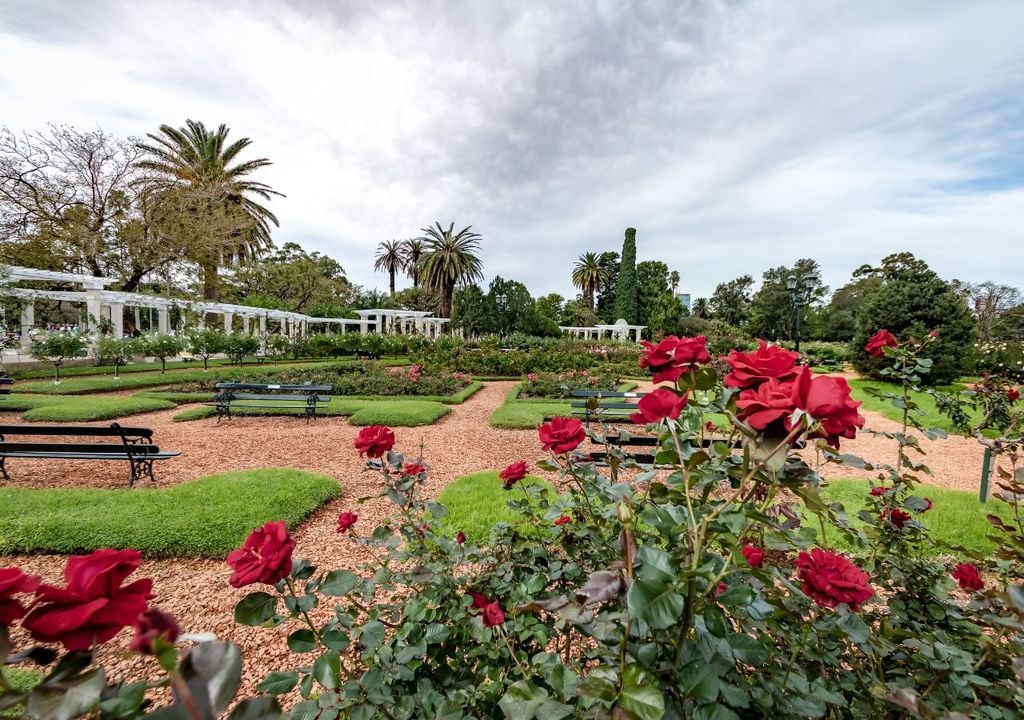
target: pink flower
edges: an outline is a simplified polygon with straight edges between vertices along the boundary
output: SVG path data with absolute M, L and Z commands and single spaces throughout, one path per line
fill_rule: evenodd
M 733 350 L 725 358 L 732 371 L 723 378 L 723 382 L 726 387 L 744 389 L 753 388 L 771 379 L 780 380 L 790 379 L 797 373 L 796 362 L 800 357 L 798 353 L 773 345 L 769 345 L 763 340 L 758 339 L 758 349 L 748 353 Z
M 586 433 L 580 421 L 576 418 L 554 417 L 547 423 L 541 425 L 538 431 L 539 437 L 545 451 L 550 450 L 558 455 L 570 452 L 580 445 L 586 437 Z
M 365 455 L 370 458 L 379 458 L 391 450 L 395 442 L 395 435 L 391 429 L 381 425 L 372 425 L 361 429 L 354 441 L 354 445 L 361 455 Z
M 647 341 L 640 341 L 644 349 L 639 360 L 639 367 L 650 370 L 654 375 L 652 379 L 654 383 L 676 381 L 685 372 L 691 371 L 711 360 L 706 348 L 706 340 L 705 336 L 685 337 L 667 336 L 656 345 Z

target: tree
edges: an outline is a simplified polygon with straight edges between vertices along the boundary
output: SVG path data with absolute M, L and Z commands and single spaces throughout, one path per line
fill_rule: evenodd
M 638 320 L 638 290 L 636 274 L 636 230 L 628 227 L 625 232 L 619 275 L 617 279 L 615 309 L 616 319 L 624 319 L 631 324 L 636 324 Z
M 120 379 L 119 368 L 129 363 L 142 352 L 143 344 L 139 338 L 124 337 L 118 338 L 108 335 L 101 335 L 95 347 L 95 357 L 97 365 L 113 365 L 115 378 Z
M 750 310 L 751 296 L 754 280 L 750 275 L 744 275 L 730 281 L 718 284 L 707 305 L 708 317 L 712 315 L 730 325 L 737 327 L 743 327 L 747 322 Z
M 710 307 L 710 303 L 707 297 L 699 297 L 694 300 L 691 310 L 691 315 L 700 319 L 708 319 L 712 317 L 712 313 Z
M 436 291 L 429 288 L 421 287 L 412 287 L 397 292 L 394 299 L 396 304 L 402 309 L 417 311 L 424 311 L 436 314 L 440 305 L 440 296 Z
M 207 328 L 188 334 L 188 345 L 192 354 L 203 359 L 204 371 L 208 371 L 208 361 L 210 357 L 224 351 L 226 335 L 223 331 L 212 328 Z
M 279 333 L 274 333 L 268 335 L 265 339 L 265 346 L 268 352 L 275 361 L 278 361 L 284 357 L 292 347 L 292 342 L 287 336 Z
M 854 279 L 834 292 L 827 306 L 823 308 L 821 319 L 821 340 L 850 342 L 856 333 L 857 322 L 868 296 L 881 286 L 881 278 L 874 276 L 867 276 Z
M 424 284 L 440 292 L 441 296 L 440 317 L 450 317 L 452 310 L 452 300 L 455 288 L 458 284 L 468 284 L 482 279 L 482 263 L 478 255 L 481 236 L 471 230 L 471 226 L 467 226 L 458 232 L 454 232 L 454 222 L 445 230 L 438 221 L 433 227 L 424 228 L 424 254 L 421 260 L 421 278 Z
M 390 296 L 394 298 L 396 290 L 396 275 L 402 271 L 405 266 L 403 241 L 394 240 L 383 241 L 378 244 L 375 259 L 374 267 L 376 271 L 389 273 L 389 280 Z
M 351 304 L 354 298 L 354 289 L 345 276 L 344 268 L 335 260 L 318 252 L 309 253 L 296 243 L 287 243 L 281 248 L 258 263 L 247 265 L 236 272 L 229 292 L 240 304 L 311 314 L 322 317 L 336 316 L 329 311 Z M 328 309 L 326 313 L 313 313 L 314 309 Z
M 666 264 L 660 261 L 644 261 L 636 265 L 636 275 L 638 290 L 637 314 L 639 323 L 647 326 L 646 333 L 651 337 L 668 334 L 676 327 L 683 316 L 683 308 L 671 290 L 671 275 Z
M 976 325 L 965 298 L 950 283 L 943 280 L 924 262 L 907 253 L 898 253 L 886 257 L 878 268 L 860 272 L 860 277 L 875 276 L 881 281 L 879 287 L 866 298 L 857 322 L 857 331 L 852 344 L 852 362 L 859 372 L 877 377 L 885 362 L 868 355 L 864 348 L 868 338 L 880 329 L 887 329 L 899 339 L 923 338 L 933 330 L 938 334 L 925 353 L 933 364 L 930 372 L 921 378 L 928 383 L 945 384 L 955 380 L 972 367 Z
M 989 282 L 965 286 L 971 306 L 977 320 L 979 341 L 986 342 L 1002 335 L 1006 325 L 1007 313 L 1019 307 L 1024 301 L 1024 296 L 1018 288 Z
M 418 288 L 420 284 L 420 261 L 423 255 L 424 249 L 424 241 L 420 238 L 411 238 L 402 241 L 403 253 L 402 258 L 403 266 L 408 275 L 413 281 L 413 287 Z
M 761 288 L 752 297 L 749 308 L 748 330 L 752 335 L 768 340 L 790 340 L 794 337 L 796 306 L 787 287 L 787 280 L 792 276 L 796 277 L 798 286 L 806 286 L 808 277 L 820 276 L 819 264 L 813 259 L 805 258 L 797 261 L 793 267 L 781 266 L 764 271 Z M 810 289 L 808 307 L 821 302 L 828 293 L 828 288 L 818 282 Z M 804 336 L 812 336 L 811 332 L 805 332 Z
M 557 321 L 561 314 L 562 306 L 564 305 L 565 299 L 560 295 L 556 293 L 553 293 L 537 298 L 535 302 L 535 308 L 540 314 Z
M 599 288 L 603 287 L 607 281 L 607 269 L 600 262 L 600 256 L 593 252 L 587 252 L 580 255 L 573 267 L 571 279 L 574 286 L 580 289 L 589 306 L 593 310 L 595 306 L 595 294 Z
M 678 271 L 673 270 L 670 274 L 669 279 L 672 294 L 675 295 L 677 294 L 681 278 Z
M 231 217 L 239 223 L 219 223 L 214 226 L 219 232 L 208 232 L 202 240 L 185 246 L 186 255 L 201 267 L 203 278 L 203 297 L 210 301 L 219 297 L 219 268 L 227 258 L 258 258 L 273 246 L 270 228 L 279 224 L 275 215 L 256 199 L 267 201 L 281 194 L 264 183 L 246 179 L 252 172 L 272 164 L 266 157 L 235 163 L 241 152 L 252 143 L 247 137 L 228 144 L 229 129 L 223 123 L 213 133 L 199 121 L 187 120 L 183 128 L 161 125 L 158 133 L 146 134 L 151 142 L 137 145 L 146 155 L 136 165 L 149 173 L 150 200 L 158 206 L 162 203 L 185 204 L 199 219 L 209 214 L 216 218 Z
M 471 284 L 457 290 L 454 295 L 451 324 L 454 328 L 459 329 L 467 336 L 474 337 L 484 333 L 488 321 L 485 296 L 481 288 L 475 284 Z
M 533 308 L 533 300 L 528 290 L 522 282 L 506 280 L 499 276 L 492 279 L 486 296 L 487 320 L 487 330 L 503 336 L 515 332 L 524 332 L 528 314 Z
M 599 288 L 595 312 L 598 318 L 606 323 L 611 323 L 616 320 L 615 313 L 616 291 L 618 277 L 620 270 L 620 258 L 618 252 L 606 251 L 599 256 L 599 262 L 605 273 L 606 278 L 602 287 Z
M 260 346 L 259 339 L 255 336 L 242 333 L 233 333 L 225 337 L 223 345 L 223 351 L 229 358 L 233 362 L 241 366 L 246 355 L 253 355 L 258 351 Z
M 81 333 L 50 333 L 45 336 L 33 339 L 29 347 L 30 354 L 34 359 L 51 362 L 55 369 L 54 384 L 60 384 L 60 369 L 64 361 L 68 359 L 85 356 L 87 348 L 87 338 Z
M 147 355 L 158 358 L 161 363 L 161 374 L 164 374 L 166 370 L 166 358 L 175 357 L 184 349 L 184 343 L 178 338 L 168 334 L 158 333 L 148 336 L 144 341 L 143 346 L 143 350 Z
M 574 300 L 566 302 L 562 310 L 561 325 L 565 326 L 582 327 L 592 327 L 600 321 L 596 314 L 591 310 L 583 299 L 579 298 Z

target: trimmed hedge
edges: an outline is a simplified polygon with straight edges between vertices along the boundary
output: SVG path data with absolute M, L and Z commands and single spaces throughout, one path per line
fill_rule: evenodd
M 30 409 L 22 414 L 22 419 L 27 421 L 48 422 L 83 422 L 113 419 L 143 413 L 174 408 L 176 404 L 163 400 L 145 398 L 118 396 L 106 397 L 68 397 Z
M 283 520 L 293 529 L 319 506 L 336 496 L 340 489 L 336 480 L 324 475 L 292 469 L 262 468 L 216 474 L 168 488 L 124 490 L 0 488 L 0 553 L 80 553 L 102 548 L 133 548 L 150 557 L 199 556 L 220 558 L 240 545 L 250 531 L 268 521 Z
M 376 401 L 343 397 L 335 397 L 325 406 L 318 410 L 318 414 L 326 416 L 348 416 L 351 423 L 355 425 L 383 424 L 397 426 L 419 426 L 431 424 L 450 412 L 450 408 L 442 403 L 422 400 L 390 400 Z M 304 413 L 304 408 L 247 408 L 244 403 L 232 404 L 232 413 L 240 416 L 249 415 L 278 416 L 297 415 Z M 187 409 L 175 415 L 172 419 L 177 422 L 182 422 L 210 418 L 216 416 L 216 409 L 208 404 Z
M 532 527 L 527 524 L 520 514 L 508 507 L 509 500 L 525 497 L 520 490 L 506 491 L 496 471 L 486 471 L 461 477 L 446 486 L 438 497 L 438 502 L 446 507 L 448 513 L 439 524 L 439 533 L 454 538 L 460 531 L 465 533 L 468 542 L 475 544 L 487 543 L 494 524 L 502 522 L 514 525 L 525 535 L 529 536 Z M 549 501 L 554 502 L 557 497 L 554 487 L 544 479 L 529 475 L 520 482 L 526 484 L 536 484 L 550 491 Z

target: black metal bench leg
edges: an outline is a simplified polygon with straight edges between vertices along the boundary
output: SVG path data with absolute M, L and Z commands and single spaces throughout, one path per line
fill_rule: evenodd
M 10 480 L 10 477 L 6 469 L 5 465 L 6 457 L 0 457 L 0 472 L 4 480 Z
M 136 481 L 141 477 L 148 477 L 152 483 L 156 481 L 153 472 L 153 460 L 142 458 L 129 458 L 131 473 L 129 485 L 129 490 L 133 487 Z

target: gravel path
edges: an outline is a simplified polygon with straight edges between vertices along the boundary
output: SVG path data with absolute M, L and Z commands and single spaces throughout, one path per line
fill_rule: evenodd
M 375 499 L 358 506 L 354 499 L 378 493 L 376 476 L 365 471 L 352 443 L 359 429 L 338 418 L 324 418 L 309 424 L 298 418 L 240 418 L 218 424 L 213 419 L 182 423 L 170 421 L 178 409 L 133 416 L 122 423 L 153 428 L 156 442 L 163 448 L 183 450 L 183 456 L 157 464 L 157 487 L 164 487 L 225 470 L 272 466 L 310 470 L 336 477 L 343 488 L 340 496 L 317 511 L 296 531 L 297 557 L 307 557 L 322 568 L 349 567 L 367 558 L 364 548 L 334 532 L 337 513 L 351 509 L 360 516 L 356 532 L 368 532 L 391 512 L 390 502 Z M 246 656 L 244 691 L 250 692 L 267 671 L 302 664 L 286 648 L 284 640 L 295 624 L 272 630 L 243 628 L 232 623 L 232 607 L 245 593 L 227 585 L 228 570 L 223 561 L 194 559 L 145 560 L 137 575 L 153 577 L 158 604 L 176 616 L 188 632 L 210 632 L 241 644 Z M 396 429 L 397 448 L 412 459 L 420 452 L 432 469 L 426 492 L 433 496 L 454 479 L 470 472 L 501 468 L 517 460 L 535 461 L 542 456 L 535 431 L 491 429 L 487 420 L 513 386 L 512 382 L 492 382 L 433 426 Z M 79 487 L 124 488 L 128 472 L 124 462 L 9 462 L 13 485 L 25 487 Z M 934 484 L 972 490 L 977 487 L 982 450 L 973 439 L 952 438 L 939 442 L 925 441 Z M 866 436 L 844 443 L 843 450 L 875 462 L 892 462 L 894 447 L 890 440 Z M 0 564 L 14 564 L 56 583 L 65 560 L 62 555 L 5 558 Z M 136 675 L 150 661 L 143 658 L 126 658 L 111 650 L 105 658 L 116 674 Z M 894 430 L 897 424 L 868 412 L 868 426 L 880 430 Z M 822 471 L 829 477 L 871 474 L 828 465 Z M 0 413 L 0 423 L 17 422 L 17 415 Z M 119 647 L 120 639 L 109 646 Z

